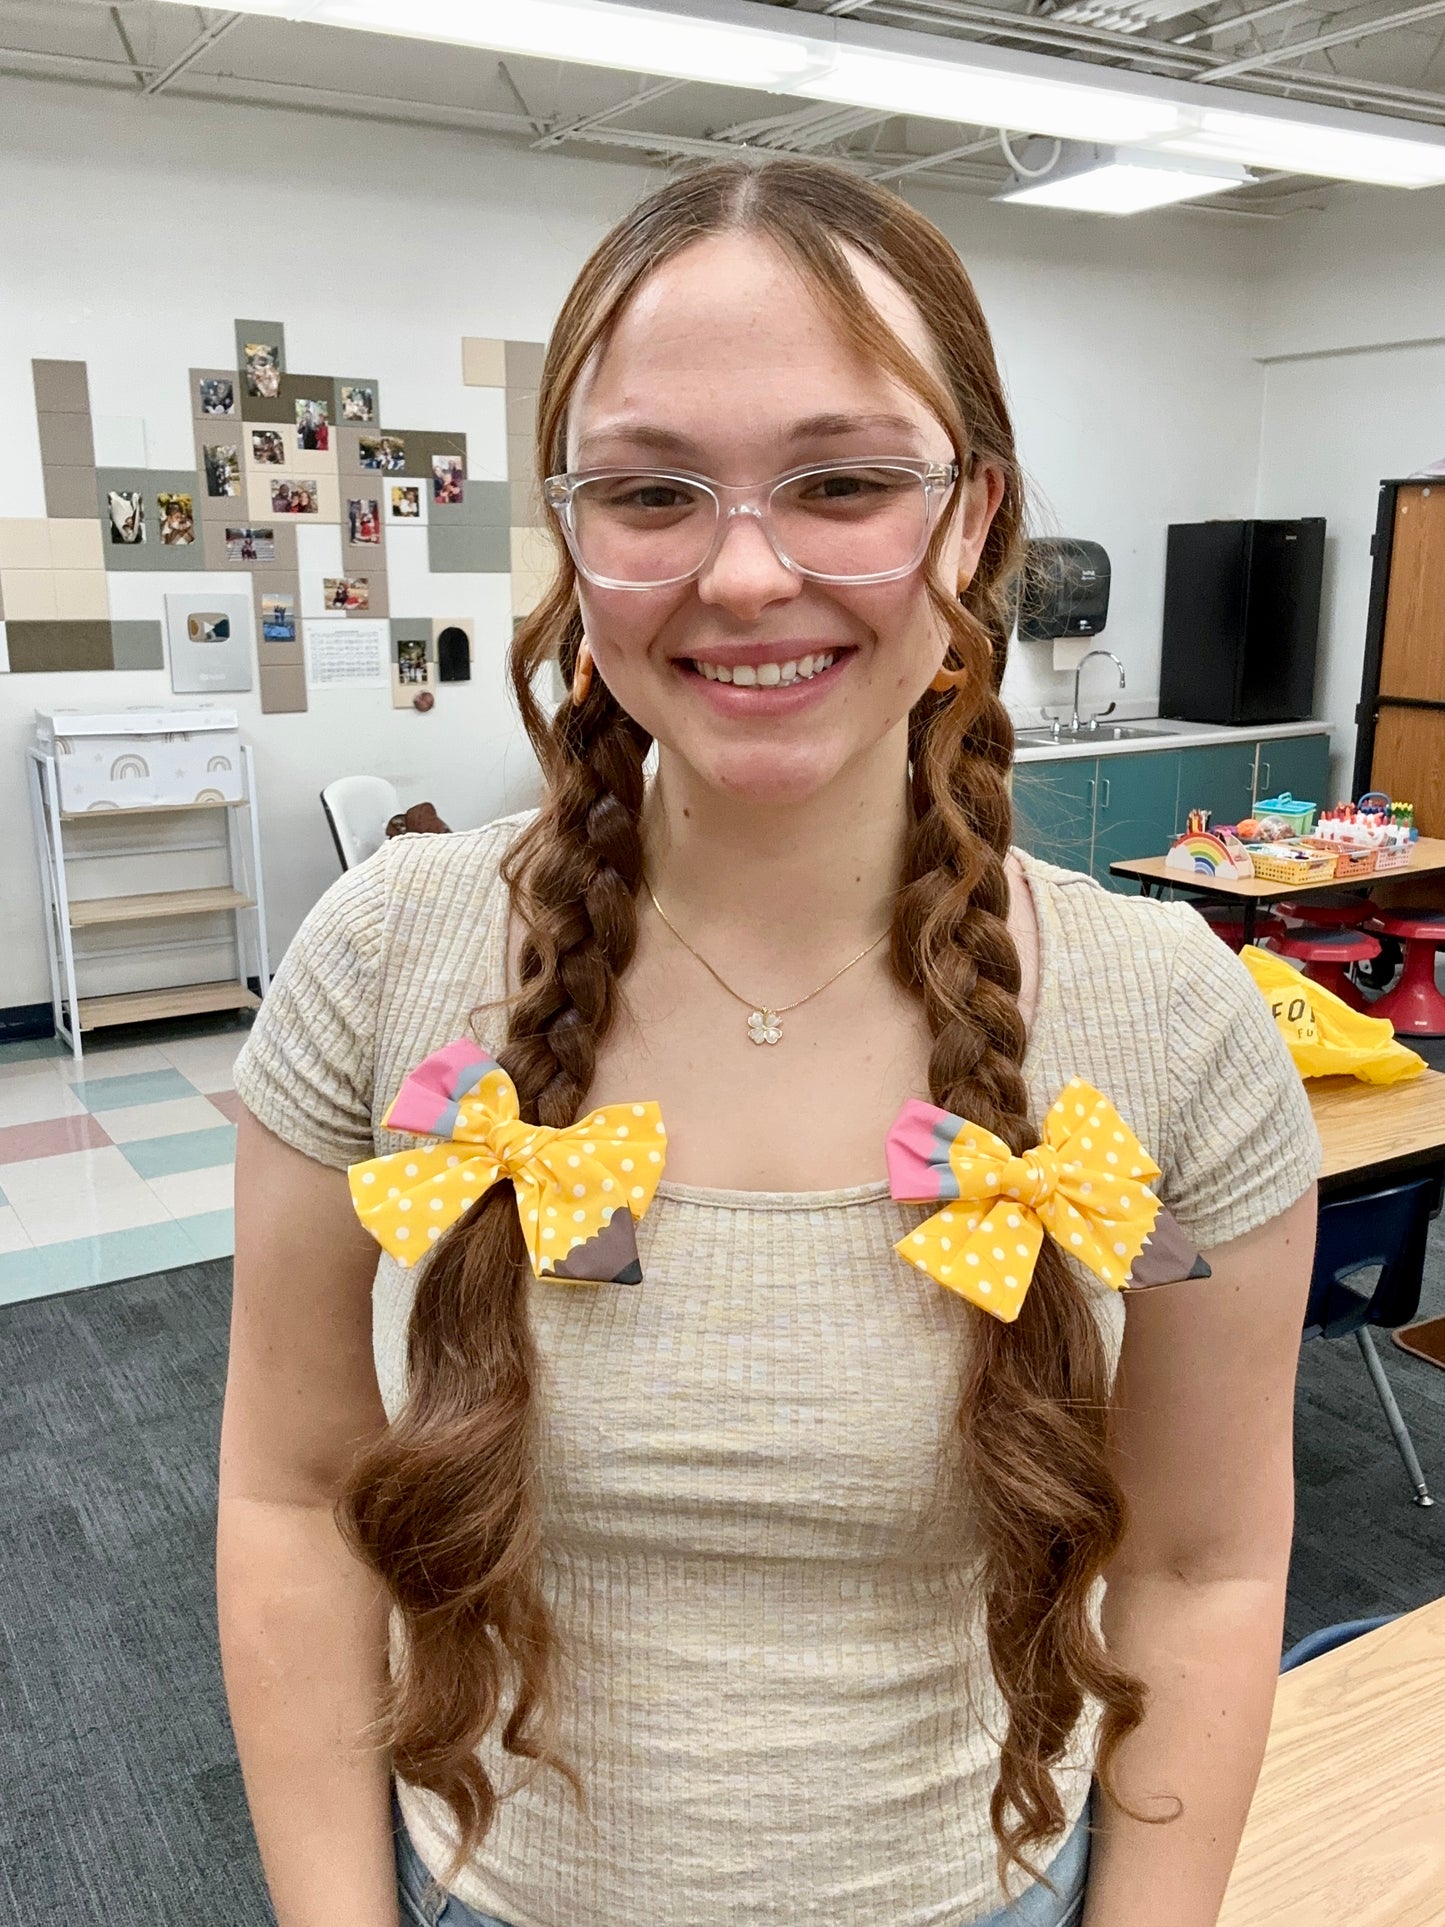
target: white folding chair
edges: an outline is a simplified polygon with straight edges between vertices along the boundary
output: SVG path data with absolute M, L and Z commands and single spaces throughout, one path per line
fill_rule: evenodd
M 377 850 L 385 839 L 387 822 L 400 808 L 398 792 L 387 779 L 366 775 L 354 775 L 336 779 L 324 787 L 320 794 L 323 807 L 343 869 L 354 868 Z

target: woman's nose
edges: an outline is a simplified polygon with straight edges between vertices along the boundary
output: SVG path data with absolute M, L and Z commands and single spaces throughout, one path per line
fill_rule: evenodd
M 777 601 L 793 599 L 802 588 L 803 577 L 786 565 L 775 549 L 757 508 L 735 507 L 727 511 L 713 553 L 697 581 L 697 593 L 704 602 L 729 608 L 740 614 L 755 613 Z

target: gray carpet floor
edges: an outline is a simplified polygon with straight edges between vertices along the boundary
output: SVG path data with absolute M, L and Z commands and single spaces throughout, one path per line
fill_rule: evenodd
M 0 1309 L 0 1921 L 102 1927 L 262 1927 L 272 1922 L 226 1711 L 217 1643 L 213 1567 L 216 1468 L 229 1319 L 230 1263 L 218 1262 Z M 1297 1524 L 1286 1638 L 1344 1619 L 1411 1608 L 1445 1591 L 1445 1372 L 1403 1355 L 1381 1334 L 1380 1351 L 1439 1506 L 1418 1509 L 1353 1340 L 1302 1349 L 1297 1407 Z M 1434 1226 L 1421 1313 L 1445 1312 L 1445 1216 Z

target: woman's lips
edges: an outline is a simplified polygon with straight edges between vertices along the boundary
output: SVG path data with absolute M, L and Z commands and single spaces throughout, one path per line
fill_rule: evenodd
M 721 681 L 709 678 L 692 658 L 677 659 L 677 668 L 718 713 L 735 717 L 751 715 L 761 717 L 789 713 L 810 704 L 834 686 L 857 650 L 839 647 L 831 650 L 804 652 L 792 662 L 833 658 L 827 667 L 814 669 L 810 675 L 795 674 L 788 680 L 760 682 Z M 751 670 L 754 675 L 765 665 L 732 665 Z

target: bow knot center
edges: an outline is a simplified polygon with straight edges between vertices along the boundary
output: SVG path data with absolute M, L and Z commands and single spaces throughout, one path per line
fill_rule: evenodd
M 1060 1184 L 1061 1165 L 1058 1151 L 1046 1144 L 1041 1144 L 1024 1153 L 1016 1163 L 1019 1170 L 1018 1194 L 1020 1202 L 1036 1209 L 1054 1195 Z
M 547 1127 L 518 1120 L 496 1120 L 490 1125 L 486 1139 L 488 1147 L 510 1177 L 518 1177 L 548 1135 L 552 1134 Z

